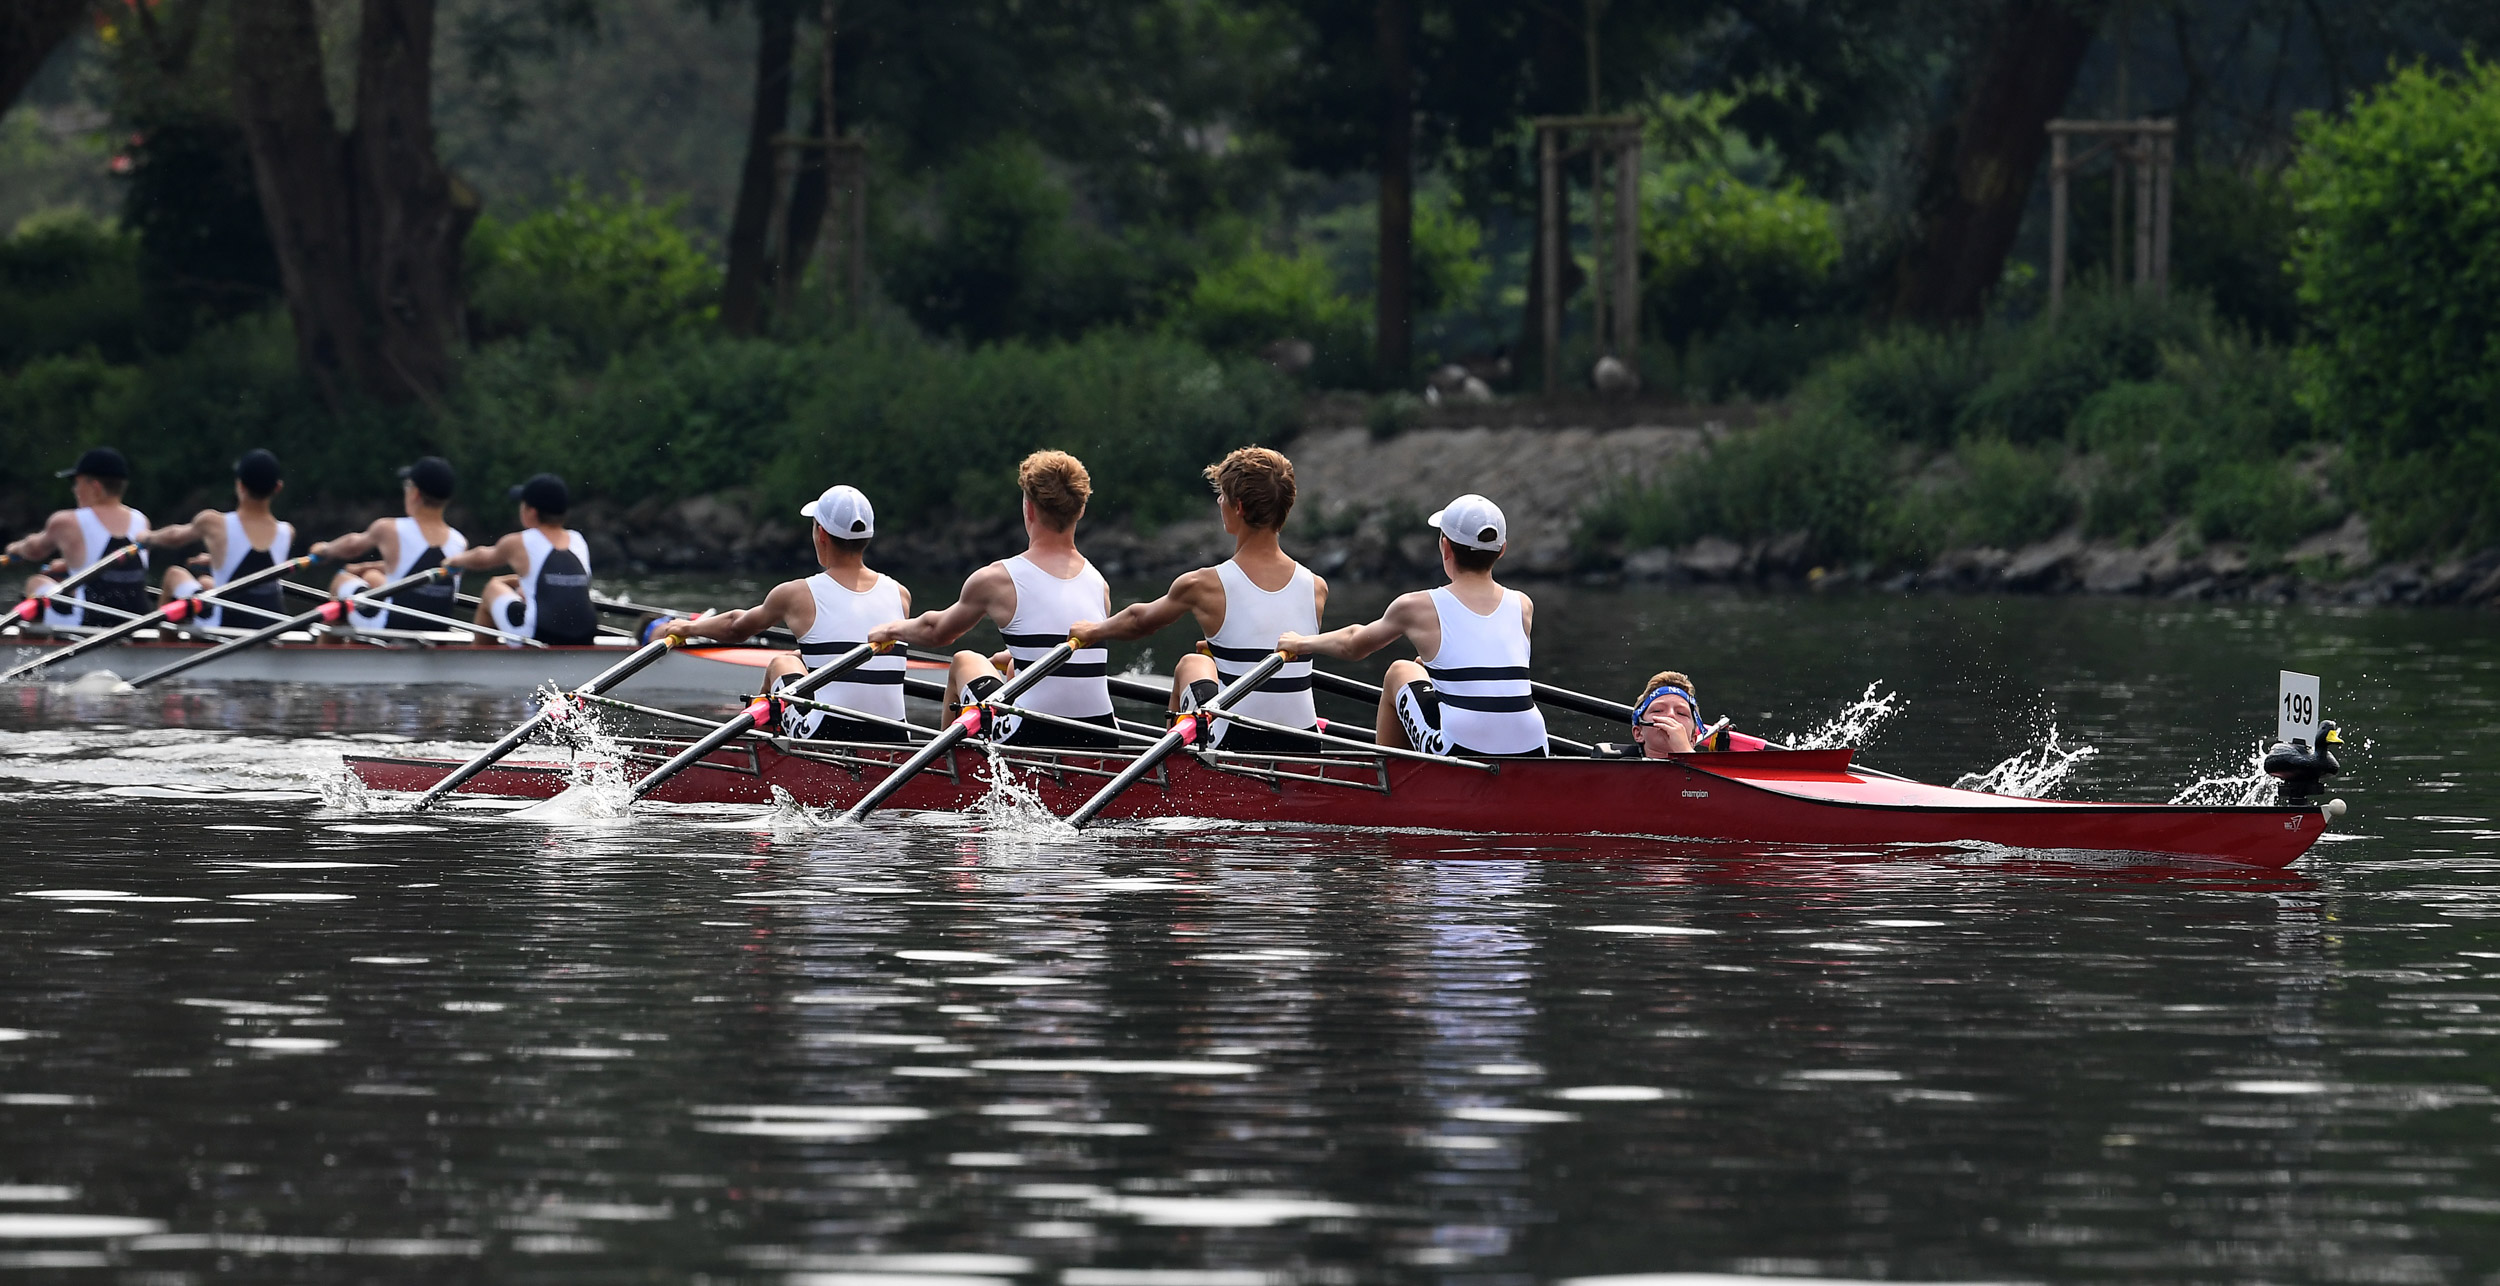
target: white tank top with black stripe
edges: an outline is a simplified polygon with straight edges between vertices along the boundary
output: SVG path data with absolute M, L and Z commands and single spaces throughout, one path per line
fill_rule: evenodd
M 278 520 L 270 546 L 265 550 L 253 549 L 239 512 L 223 512 L 225 553 L 211 571 L 215 586 L 230 585 L 237 579 L 269 568 L 290 558 L 294 530 L 291 523 Z M 281 586 L 275 581 L 265 581 L 242 591 L 221 596 L 203 616 L 203 623 L 212 628 L 262 626 L 284 615 Z M 262 609 L 271 615 L 260 615 L 250 611 L 235 611 L 229 621 L 225 605 Z
M 1273 653 L 1281 634 L 1288 631 L 1310 636 L 1320 632 L 1315 577 L 1299 564 L 1286 585 L 1273 593 L 1259 588 L 1234 560 L 1227 560 L 1216 568 L 1225 594 L 1223 623 L 1207 641 L 1222 683 L 1230 684 Z M 1256 691 L 1236 702 L 1233 708 L 1247 716 L 1300 729 L 1315 728 L 1317 717 L 1312 696 L 1311 662 L 1306 658 L 1288 663 Z
M 900 585 L 891 577 L 880 574 L 867 590 L 851 590 L 824 572 L 806 579 L 815 607 L 814 621 L 798 640 L 801 662 L 811 671 L 861 646 L 874 626 L 901 619 L 905 613 Z M 873 657 L 817 691 L 816 700 L 898 721 L 905 717 L 904 684 L 908 666 L 906 655 L 899 649 Z
M 131 614 L 142 614 L 153 607 L 148 590 L 149 552 L 143 545 L 138 552 L 79 586 L 61 599 L 64 606 L 46 607 L 46 621 L 56 629 L 111 625 L 123 618 L 99 615 L 99 620 L 87 621 L 82 604 L 90 601 Z M 124 545 L 134 544 L 150 527 L 143 512 L 125 507 L 128 518 L 123 533 L 110 533 L 92 507 L 80 507 L 73 512 L 84 544 L 84 561 L 65 570 L 75 576 Z
M 1003 561 L 1017 591 L 1015 612 L 1001 634 L 1019 669 L 1038 660 L 1067 639 L 1071 628 L 1080 621 L 1103 620 L 1109 613 L 1108 583 L 1088 561 L 1075 576 L 1062 579 L 1043 570 L 1021 554 Z M 1113 712 L 1107 681 L 1107 649 L 1082 649 L 1023 695 L 1018 704 L 1030 709 L 1069 718 L 1098 719 Z
M 1443 730 L 1452 742 L 1473 752 L 1496 755 L 1541 753 L 1547 746 L 1547 732 L 1529 687 L 1530 644 L 1524 620 L 1524 598 L 1509 589 L 1490 615 L 1479 615 L 1462 603 L 1448 587 L 1431 590 L 1442 633 L 1434 658 L 1423 663 L 1441 700 Z

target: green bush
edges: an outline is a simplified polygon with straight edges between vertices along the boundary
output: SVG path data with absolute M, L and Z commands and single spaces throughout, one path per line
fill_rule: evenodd
M 1281 338 L 1299 338 L 1314 344 L 1313 382 L 1334 387 L 1368 384 L 1369 314 L 1363 303 L 1341 292 L 1325 259 L 1313 250 L 1290 256 L 1256 248 L 1236 258 L 1203 269 L 1172 320 L 1185 334 L 1218 351 L 1250 352 Z
M 1678 165 L 1644 177 L 1642 247 L 1643 323 L 1674 344 L 1733 323 L 1795 317 L 1808 311 L 1840 262 L 1841 247 L 1830 204 L 1808 195 L 1798 183 L 1769 189 L 1751 185 L 1717 164 Z
M 2301 324 L 2296 284 L 2288 267 L 2299 216 L 2281 172 L 2208 166 L 2184 170 L 2177 175 L 2173 262 L 2174 282 L 2180 287 L 2209 297 L 2218 318 L 2272 343 L 2289 343 L 2297 337 Z
M 1411 231 L 1412 310 L 1420 317 L 1473 302 L 1492 268 L 1483 256 L 1484 230 L 1450 199 L 1430 195 L 1414 204 Z
M 577 180 L 569 182 L 558 205 L 507 224 L 489 215 L 480 218 L 465 247 L 473 308 L 489 336 L 520 334 L 543 328 L 564 342 L 574 360 L 598 363 L 646 339 L 707 326 L 717 317 L 718 268 L 680 225 L 683 198 L 657 204 L 645 201 L 638 190 L 615 200 L 592 194 Z
M 129 361 L 141 350 L 146 313 L 139 275 L 139 242 L 134 235 L 75 212 L 64 211 L 27 218 L 0 246 L 0 371 L 10 370 L 38 357 L 92 348 L 115 360 Z
M 2216 333 L 2207 306 L 2190 295 L 2164 302 L 2131 290 L 2116 292 L 2084 292 L 2055 324 L 2035 323 L 2006 338 L 1994 373 L 1970 393 L 1957 427 L 1962 434 L 2000 434 L 2017 444 L 2060 441 L 2083 404 L 2094 394 L 2120 381 L 2152 379 L 2162 371 L 2166 348 L 2200 348 Z
M 1631 548 L 1683 544 L 1711 534 L 1741 540 L 1783 536 L 1801 530 L 1808 532 L 1811 555 L 1850 558 L 1867 550 L 1871 533 L 1884 523 L 1886 494 L 1893 472 L 1890 448 L 1849 418 L 1803 410 L 1723 440 L 1693 462 L 1673 472 L 1654 487 L 1624 487 L 1584 515 L 1579 535 L 1583 543 L 1618 543 Z
M 2500 252 L 2500 64 L 2469 57 L 2459 72 L 2410 67 L 2355 100 L 2345 115 L 2304 117 L 2301 154 L 2288 176 L 2302 220 L 2291 257 L 2314 337 L 2300 352 L 2305 395 L 2318 418 L 2348 436 L 2352 476 L 2381 546 L 2403 551 L 2500 538 Z
M 1808 380 L 1798 393 L 1798 403 L 1829 408 L 1828 413 L 1845 416 L 1885 440 L 1939 447 L 1951 444 L 1969 398 L 1988 378 L 1989 366 L 1984 337 L 1969 333 L 1904 330 L 1871 338 L 1858 352 L 1833 362 Z

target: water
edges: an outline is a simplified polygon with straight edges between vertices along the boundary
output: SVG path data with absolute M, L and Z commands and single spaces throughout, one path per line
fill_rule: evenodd
M 1542 863 L 1517 840 L 1169 827 L 1070 836 L 1016 808 L 827 828 L 788 808 L 527 823 L 475 806 L 414 818 L 364 809 L 336 783 L 343 750 L 461 751 L 522 717 L 522 695 L 190 687 L 132 697 L 54 687 L 0 691 L 0 801 L 11 830 L 0 917 L 0 1274 L 32 1280 L 694 1280 L 888 1286 L 1277 1286 L 1374 1282 L 1537 1283 L 1589 1275 L 1672 1272 L 1923 1280 L 2468 1281 L 2500 1270 L 2500 947 L 2491 707 L 2500 652 L 2483 616 L 2062 601 L 1544 591 L 1539 658 L 1556 680 L 1620 696 L 1655 668 L 1692 672 L 1708 712 L 1756 732 L 1805 733 L 1880 684 L 1900 701 L 1868 758 L 1942 781 L 2045 747 L 2094 747 L 2057 789 L 2082 798 L 2165 799 L 2205 776 L 2235 776 L 2268 722 L 2278 666 L 2324 674 L 2328 713 L 2371 744 L 2334 788 L 2354 805 L 2334 840 L 2287 874 L 2088 872 L 2008 860 L 1755 862 L 1663 849 Z

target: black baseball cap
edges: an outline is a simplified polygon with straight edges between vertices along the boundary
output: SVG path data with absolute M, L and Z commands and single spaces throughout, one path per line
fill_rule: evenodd
M 539 473 L 522 484 L 509 488 L 509 498 L 520 501 L 545 515 L 561 515 L 569 508 L 569 488 L 561 477 L 551 473 Z
M 427 456 L 399 469 L 396 476 L 413 485 L 423 494 L 435 500 L 449 500 L 454 492 L 455 478 L 451 466 L 441 457 Z
M 86 476 L 108 479 L 127 479 L 129 475 L 128 461 L 118 450 L 110 447 L 94 447 L 83 452 L 73 467 L 55 472 L 56 479 Z
M 265 498 L 275 493 L 281 480 L 280 464 L 274 454 L 265 449 L 253 449 L 238 458 L 234 466 L 235 477 L 252 496 Z

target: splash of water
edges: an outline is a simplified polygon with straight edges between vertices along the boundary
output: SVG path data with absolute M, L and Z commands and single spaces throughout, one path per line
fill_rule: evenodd
M 2252 744 L 2240 761 L 2219 772 L 2200 777 L 2180 789 L 2170 800 L 2170 804 L 2212 807 L 2261 805 L 2273 802 L 2278 784 L 2262 770 L 2267 743 L 2260 741 Z
M 361 816 L 383 810 L 379 802 L 362 780 L 342 765 L 334 772 L 320 778 L 317 784 L 322 806 L 328 810 Z
M 1046 807 L 1037 791 L 1023 781 L 1001 753 L 996 743 L 982 742 L 987 761 L 985 781 L 989 788 L 966 813 L 986 836 L 1011 842 L 1033 842 L 1071 838 L 1078 832 Z
M 633 801 L 625 746 L 601 723 L 593 706 L 575 704 L 552 685 L 543 685 L 535 695 L 540 707 L 552 711 L 547 727 L 557 742 L 573 751 L 565 789 L 558 795 L 510 814 L 514 819 L 547 822 L 617 819 L 629 814 Z
M 1879 680 L 1869 684 L 1859 698 L 1831 719 L 1792 739 L 1791 746 L 1800 749 L 1818 749 L 1865 746 L 1871 744 L 1880 728 L 1901 710 L 1902 704 L 1897 692 L 1878 693 L 1883 683 Z
M 2014 754 L 1983 773 L 1965 774 L 1956 780 L 1954 788 L 2022 798 L 2043 798 L 2099 752 L 2087 744 L 2068 748 L 2061 746 L 2057 727 L 2052 723 L 2042 743 Z

